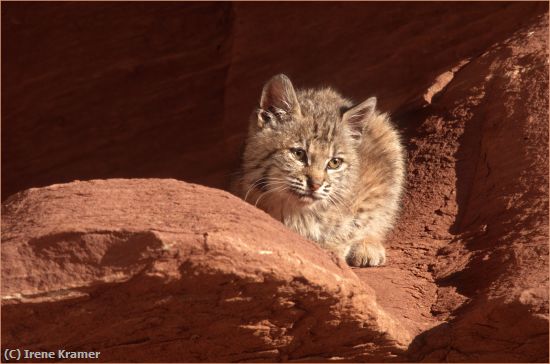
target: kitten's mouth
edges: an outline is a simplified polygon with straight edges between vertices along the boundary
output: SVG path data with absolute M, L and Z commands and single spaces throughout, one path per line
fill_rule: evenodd
M 293 193 L 293 195 L 297 196 L 299 201 L 302 202 L 307 203 L 311 203 L 313 202 L 321 199 L 321 197 L 317 196 L 314 194 L 310 192 L 308 192 L 304 193 L 293 190 L 289 190 Z

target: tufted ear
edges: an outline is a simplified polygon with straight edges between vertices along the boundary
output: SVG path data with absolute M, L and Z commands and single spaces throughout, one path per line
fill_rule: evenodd
M 272 124 L 282 120 L 288 115 L 301 113 L 294 88 L 289 78 L 283 74 L 278 74 L 270 79 L 263 87 L 260 103 L 260 109 L 258 114 L 259 124 Z
M 376 97 L 370 97 L 370 98 L 346 111 L 343 115 L 342 120 L 349 125 L 351 129 L 357 137 L 360 137 L 363 131 L 366 124 L 375 113 L 377 100 Z

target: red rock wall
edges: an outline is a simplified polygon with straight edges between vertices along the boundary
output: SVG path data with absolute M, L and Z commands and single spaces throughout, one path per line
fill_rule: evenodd
M 298 86 L 333 85 L 357 101 L 376 94 L 383 109 L 394 113 L 417 104 L 435 77 L 467 58 L 478 56 L 489 46 L 505 38 L 549 9 L 546 3 L 305 3 L 185 3 L 2 3 L 3 63 L 2 106 L 2 199 L 22 189 L 78 179 L 122 177 L 171 177 L 224 188 L 228 176 L 237 164 L 248 116 L 257 101 L 263 83 L 275 73 L 287 72 Z M 409 122 L 397 120 L 405 129 Z

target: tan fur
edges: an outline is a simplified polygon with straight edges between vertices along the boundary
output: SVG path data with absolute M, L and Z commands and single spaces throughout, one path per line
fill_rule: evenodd
M 259 107 L 252 115 L 240 173 L 233 185 L 233 192 L 245 200 L 267 212 L 293 230 L 342 256 L 351 266 L 377 266 L 385 263 L 384 238 L 395 222 L 404 180 L 404 151 L 398 135 L 387 114 L 380 113 L 375 109 L 376 99 L 371 98 L 356 106 L 330 88 L 302 90 L 295 91 L 289 79 L 283 75 L 276 75 L 264 87 Z M 333 170 L 330 166 L 339 165 L 333 158 L 340 160 L 341 164 Z

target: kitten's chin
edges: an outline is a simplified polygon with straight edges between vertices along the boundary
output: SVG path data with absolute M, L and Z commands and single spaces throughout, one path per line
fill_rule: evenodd
M 309 205 L 315 203 L 313 202 L 319 201 L 311 196 L 308 195 L 298 196 L 298 201 L 303 204 Z

